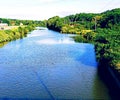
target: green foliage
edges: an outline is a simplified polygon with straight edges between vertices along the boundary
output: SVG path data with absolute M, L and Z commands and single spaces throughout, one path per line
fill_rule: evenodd
M 81 43 L 86 42 L 85 38 L 83 36 L 79 35 L 74 37 L 73 37 L 76 42 L 83 42 Z
M 49 19 L 48 19 L 47 23 L 47 27 L 50 29 L 52 29 L 60 32 L 63 25 L 63 20 L 58 16 L 54 16 L 56 17 L 53 17 Z
M 98 32 L 96 37 L 95 40 L 96 53 L 98 60 L 101 64 L 106 64 L 108 66 L 113 66 L 117 69 L 120 69 L 120 66 L 116 66 L 120 63 L 120 33 L 117 29 L 117 32 L 116 30 L 112 30 L 108 29 L 109 30 L 105 29 L 101 29 L 100 31 L 100 29 L 96 32 Z
M 9 41 L 14 40 L 25 37 L 26 35 L 27 37 L 27 34 L 32 30 L 36 28 L 29 26 L 25 26 L 27 27 L 19 27 L 14 29 L 8 30 L 0 30 L 0 43 L 4 42 L 8 42 Z
M 89 14 L 83 13 L 77 14 L 64 17 L 65 18 L 61 18 L 57 16 L 50 18 L 47 22 L 47 27 L 50 29 L 61 32 L 61 33 L 65 33 L 78 34 L 75 38 L 74 36 L 75 41 L 80 42 L 87 42 L 94 43 L 95 45 L 96 55 L 99 63 L 104 64 L 107 66 L 115 66 L 113 67 L 120 70 L 120 26 L 120 8 L 117 9 L 114 9 L 110 11 L 102 12 L 104 13 L 97 14 L 87 13 Z M 95 26 L 98 29 L 96 30 L 95 31 Z
M 97 34 L 93 32 L 89 32 L 83 35 L 83 36 L 86 40 L 88 42 L 92 42 L 94 39 L 96 35 Z
M 14 19 L 10 19 L 0 18 L 0 22 L 5 23 L 6 23 L 10 26 L 18 26 L 22 23 L 24 25 L 29 25 L 32 26 L 30 25 L 41 26 L 46 26 L 46 20 L 42 21 L 38 21 L 30 20 L 22 20 Z
M 116 9 L 114 9 L 110 11 L 107 11 L 101 14 L 103 14 L 103 17 L 100 22 L 99 22 L 101 27 L 104 28 L 111 28 L 115 25 L 117 25 L 117 27 L 120 23 L 120 19 L 119 21 L 120 17 L 120 8 Z
M 10 19 L 0 18 L 0 23 L 6 23 L 10 26 L 20 26 L 16 29 L 6 30 L 0 30 L 0 42 L 4 42 L 14 40 L 25 37 L 26 35 L 27 37 L 27 34 L 31 31 L 35 29 L 35 27 L 40 26 L 46 26 L 46 20 L 44 21 L 38 21 L 28 20 L 24 20 Z

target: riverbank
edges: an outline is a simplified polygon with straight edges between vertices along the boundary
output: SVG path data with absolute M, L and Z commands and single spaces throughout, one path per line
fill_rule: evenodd
M 84 35 L 78 35 L 74 37 L 73 37 L 76 42 L 85 43 L 91 43 L 95 45 L 95 49 L 96 55 L 98 62 L 98 73 L 101 79 L 102 80 L 103 80 L 106 85 L 109 89 L 109 94 L 110 94 L 112 99 L 114 100 L 118 100 L 120 97 L 120 75 L 119 68 L 118 64 L 115 64 L 120 62 L 116 62 L 120 59 L 116 58 L 113 59 L 113 56 L 114 58 L 116 54 L 116 50 L 114 48 L 116 48 L 119 44 L 117 44 L 118 42 L 116 42 L 116 46 L 113 48 L 110 46 L 115 44 L 113 44 L 113 39 L 111 42 L 110 40 L 112 39 L 109 40 L 110 37 L 113 38 L 113 36 L 107 37 L 107 39 L 105 38 L 100 38 L 103 36 L 99 35 L 98 37 L 97 33 L 94 32 L 96 35 L 97 36 L 93 37 L 93 32 L 90 33 L 86 33 L 84 37 Z M 117 58 L 119 56 L 118 54 Z M 117 41 L 117 37 L 116 40 Z
M 27 34 L 31 31 L 35 29 L 35 27 L 31 26 L 27 25 L 29 26 L 20 26 L 12 27 L 12 26 L 4 30 L 0 30 L 0 43 L 7 42 L 18 39 L 22 38 L 26 36 L 27 36 Z
M 95 44 L 96 56 L 99 63 L 105 63 L 109 66 L 111 66 L 115 68 L 119 73 L 120 71 L 120 34 L 120 29 L 119 24 L 120 26 L 120 21 L 118 20 L 120 17 L 120 9 L 118 8 L 119 9 L 115 9 L 98 14 L 90 13 L 83 13 L 67 16 L 63 18 L 58 17 L 60 16 L 55 16 L 49 19 L 48 19 L 47 23 L 47 27 L 50 29 L 63 33 L 72 34 L 76 34 L 79 36 L 75 37 L 75 41 L 80 42 L 86 42 Z M 96 23 L 95 21 L 94 19 L 96 19 Z
M 104 12 L 99 14 L 89 14 L 82 13 L 74 15 L 67 16 L 63 18 L 61 18 L 58 16 L 53 17 L 49 19 L 48 18 L 47 26 L 48 28 L 62 33 L 65 33 L 70 34 L 68 33 L 74 34 L 78 34 L 74 38 L 76 42 L 91 43 L 95 45 L 95 47 L 96 57 L 99 65 L 98 70 L 100 73 L 101 79 L 104 79 L 105 78 L 110 88 L 113 87 L 117 87 L 110 90 L 114 91 L 118 91 L 113 93 L 117 93 L 115 94 L 119 96 L 120 92 L 119 93 L 120 89 L 118 84 L 120 84 L 120 31 L 119 24 L 120 26 L 120 21 L 118 20 L 120 16 L 120 9 L 112 9 L 114 10 Z M 110 80 L 115 82 L 115 84 L 111 84 Z M 96 24 L 94 19 L 98 20 Z M 118 81 L 115 80 L 117 79 Z M 113 86 L 114 85 L 116 86 Z

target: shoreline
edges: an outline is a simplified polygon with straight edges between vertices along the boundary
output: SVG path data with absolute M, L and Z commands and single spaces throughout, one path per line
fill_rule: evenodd
M 35 29 L 35 27 L 29 26 L 30 25 L 26 26 L 12 27 L 11 29 L 5 30 L 0 30 L 0 43 L 3 43 L 4 45 L 4 42 L 7 42 L 15 40 L 20 39 L 27 36 L 28 33 Z
M 105 83 L 109 90 L 109 93 L 113 95 L 114 96 L 111 98 L 116 99 L 120 98 L 120 77 L 119 79 L 120 74 L 117 72 L 118 71 L 111 67 L 108 67 L 102 64 L 98 64 L 98 72 L 101 79 L 101 81 L 102 79 L 104 83 Z M 1 42 L 3 43 L 3 47 L 5 42 Z
M 120 98 L 120 83 L 119 85 L 120 81 L 116 75 L 115 70 L 112 68 L 107 66 L 101 65 L 99 65 L 98 68 L 98 73 L 101 79 L 101 81 L 102 79 L 104 83 L 105 83 L 109 90 L 109 94 L 111 94 L 111 96 L 112 100 L 119 100 Z
M 113 68 L 109 66 L 110 67 L 105 67 L 108 65 L 104 66 L 106 65 L 102 65 L 102 63 L 100 64 L 98 64 L 98 73 L 101 79 L 102 81 L 103 79 L 103 81 L 108 88 L 109 89 L 109 93 L 112 95 L 112 99 L 114 100 L 118 100 L 118 97 L 120 100 L 120 74 L 117 69 L 116 70 L 113 66 Z M 95 47 L 96 45 L 95 46 L 95 42 L 81 40 L 82 38 L 81 39 L 80 37 L 80 41 L 76 41 L 76 42 L 81 43 L 90 43 L 94 45 Z M 95 48 L 95 54 L 97 52 L 96 49 L 96 47 Z M 75 41 L 75 38 L 74 39 Z M 96 55 L 97 57 L 97 54 Z

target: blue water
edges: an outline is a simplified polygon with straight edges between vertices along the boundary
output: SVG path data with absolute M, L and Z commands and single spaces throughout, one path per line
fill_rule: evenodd
M 9 99 L 42 99 L 40 100 L 47 99 L 74 99 L 72 100 L 77 99 L 77 100 L 84 99 L 109 99 L 109 95 L 107 89 L 103 83 L 99 78 L 97 72 L 97 65 L 95 57 L 94 46 L 95 45 L 89 44 L 79 43 L 75 43 L 73 39 L 69 37 L 72 35 L 63 34 L 45 29 L 43 30 L 36 30 L 32 32 L 27 37 L 20 40 L 13 41 L 4 46 L 5 47 L 0 48 L 0 99 L 6 98 Z

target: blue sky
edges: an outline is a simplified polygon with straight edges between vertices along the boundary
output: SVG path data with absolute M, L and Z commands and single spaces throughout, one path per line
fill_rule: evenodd
M 101 12 L 115 8 L 120 8 L 120 0 L 0 0 L 0 18 L 10 18 L 25 19 L 42 20 L 47 19 L 49 18 L 57 15 L 61 17 L 72 14 L 74 14 L 82 12 L 92 13 L 97 13 Z

